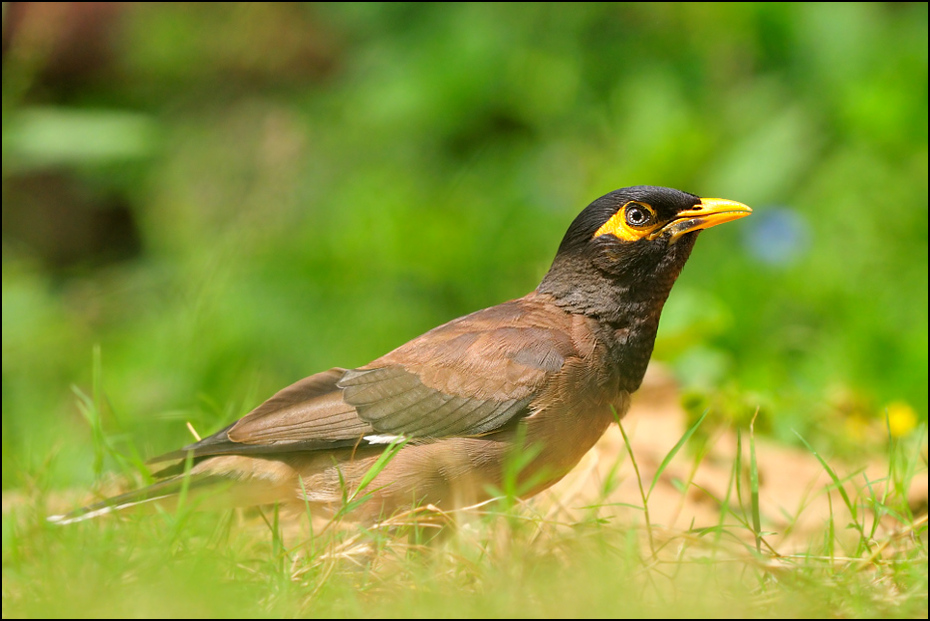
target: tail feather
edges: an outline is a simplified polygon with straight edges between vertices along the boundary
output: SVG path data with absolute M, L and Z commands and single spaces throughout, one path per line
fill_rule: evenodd
M 50 522 L 61 525 L 74 523 L 90 519 L 113 512 L 147 505 L 154 509 L 156 501 L 163 501 L 173 507 L 177 502 L 180 493 L 186 483 L 188 487 L 188 492 L 198 491 L 208 486 L 212 487 L 221 482 L 229 482 L 225 478 L 213 475 L 198 475 L 190 476 L 180 475 L 163 480 L 144 488 L 124 493 L 61 515 L 53 515 L 46 518 Z

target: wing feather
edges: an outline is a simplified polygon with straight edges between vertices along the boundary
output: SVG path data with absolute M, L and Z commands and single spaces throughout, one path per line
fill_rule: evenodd
M 305 378 L 286 388 L 226 429 L 158 460 L 183 458 L 191 451 L 195 457 L 222 454 L 313 450 L 358 444 L 368 436 L 402 435 L 424 439 L 485 434 L 531 413 L 533 401 L 567 362 L 585 355 L 579 352 L 573 339 L 573 317 L 533 295 L 468 315 L 433 329 L 366 366 L 349 370 L 336 368 Z

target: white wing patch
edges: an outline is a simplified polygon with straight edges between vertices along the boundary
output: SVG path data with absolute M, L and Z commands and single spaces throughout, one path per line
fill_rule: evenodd
M 364 439 L 370 444 L 389 444 L 396 441 L 401 441 L 407 439 L 402 435 L 392 435 L 386 434 L 384 435 L 372 435 L 364 436 Z

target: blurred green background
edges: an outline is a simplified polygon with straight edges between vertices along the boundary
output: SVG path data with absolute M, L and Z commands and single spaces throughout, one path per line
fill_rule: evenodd
M 760 406 L 767 433 L 790 442 L 792 428 L 837 453 L 884 446 L 886 411 L 895 435 L 911 433 L 926 416 L 928 368 L 927 3 L 763 4 L 241 4 L 4 3 L 3 8 L 3 488 L 40 478 L 56 486 L 84 486 L 94 477 L 92 431 L 81 418 L 72 386 L 92 392 L 94 349 L 99 345 L 104 426 L 117 442 L 150 456 L 189 441 L 185 421 L 208 434 L 292 381 L 332 366 L 358 366 L 455 316 L 526 294 L 543 276 L 570 221 L 585 205 L 606 192 L 631 184 L 663 185 L 752 205 L 755 216 L 704 234 L 665 309 L 655 356 L 677 373 L 691 407 L 743 422 Z

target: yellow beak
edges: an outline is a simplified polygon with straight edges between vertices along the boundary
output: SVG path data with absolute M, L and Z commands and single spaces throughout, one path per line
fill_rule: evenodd
M 681 236 L 689 232 L 704 229 L 747 216 L 752 213 L 752 209 L 744 204 L 724 199 L 712 198 L 702 198 L 700 203 L 692 208 L 679 213 L 674 220 L 650 234 L 648 239 L 654 239 L 668 232 L 671 233 L 669 243 L 673 243 Z

